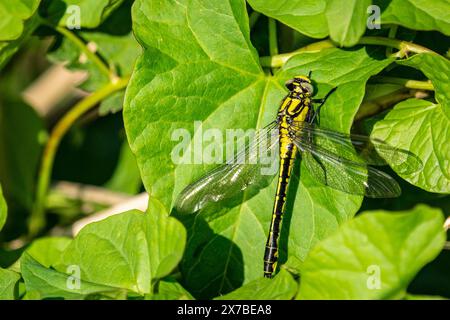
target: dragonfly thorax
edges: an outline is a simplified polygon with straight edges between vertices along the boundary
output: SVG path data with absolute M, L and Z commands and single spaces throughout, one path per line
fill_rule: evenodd
M 280 153 L 280 157 L 281 159 L 289 157 L 290 152 L 296 149 L 293 145 L 291 133 L 293 131 L 291 127 L 295 124 L 306 121 L 310 110 L 311 102 L 309 97 L 298 97 L 294 96 L 291 92 L 283 101 L 281 105 L 278 113 L 277 122 L 279 131 Z
M 294 122 L 305 121 L 311 105 L 311 101 L 309 97 L 305 97 L 299 98 L 288 95 L 283 102 L 280 107 L 278 114 L 277 121 L 278 123 L 285 122 L 289 125 Z

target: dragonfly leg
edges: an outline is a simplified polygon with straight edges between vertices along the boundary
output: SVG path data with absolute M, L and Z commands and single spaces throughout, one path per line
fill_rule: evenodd
M 320 99 L 312 99 L 312 102 L 315 103 L 320 103 L 320 104 L 315 111 L 311 119 L 310 124 L 311 122 L 312 124 L 319 114 L 321 108 L 325 103 L 328 98 L 337 88 L 338 87 L 334 87 L 328 92 L 324 98 Z

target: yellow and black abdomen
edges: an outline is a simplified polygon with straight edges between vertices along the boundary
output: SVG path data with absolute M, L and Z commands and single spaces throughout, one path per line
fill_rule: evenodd
M 285 211 L 285 208 L 289 181 L 293 166 L 297 149 L 292 143 L 280 145 L 280 149 L 284 147 L 284 156 L 280 160 L 280 168 L 278 181 L 274 204 L 270 229 L 268 239 L 266 245 L 264 257 L 264 277 L 271 277 L 276 268 L 278 257 L 278 248 L 282 222 L 282 217 Z

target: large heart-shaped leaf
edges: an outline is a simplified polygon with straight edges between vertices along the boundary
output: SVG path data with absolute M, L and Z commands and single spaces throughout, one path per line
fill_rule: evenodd
M 409 283 L 421 268 L 436 257 L 442 249 L 445 241 L 445 234 L 443 226 L 443 216 L 440 210 L 422 205 L 408 211 L 394 213 L 380 210 L 364 213 L 344 225 L 333 235 L 319 243 L 311 252 L 301 268 L 301 278 L 298 299 L 375 299 L 402 298 Z
M 370 76 L 382 70 L 391 60 L 379 59 L 365 48 L 354 51 L 331 49 L 316 53 L 306 53 L 295 56 L 273 77 L 267 76 L 262 72 L 256 53 L 249 40 L 248 21 L 243 1 L 208 1 L 190 0 L 168 5 L 153 1 L 136 1 L 133 12 L 135 33 L 144 47 L 144 54 L 139 58 L 130 84 L 127 89 L 124 119 L 130 145 L 137 158 L 144 184 L 151 197 L 151 205 L 170 212 L 176 198 L 183 188 L 215 165 L 174 164 L 171 157 L 172 150 L 179 143 L 171 138 L 175 130 L 184 130 L 190 137 L 189 150 L 194 150 L 207 129 L 217 129 L 223 132 L 231 128 L 248 129 L 260 128 L 274 119 L 279 102 L 287 92 L 282 88 L 285 81 L 298 74 L 307 74 L 311 69 L 318 88 L 318 97 L 322 96 L 334 86 L 339 86 L 323 110 L 322 125 L 335 129 L 348 132 L 355 114 L 364 96 L 365 83 Z M 189 228 L 191 235 L 182 268 L 185 278 L 184 285 L 194 294 L 201 297 L 212 297 L 225 293 L 261 276 L 264 243 L 270 222 L 270 215 L 275 187 L 274 183 L 252 197 L 244 192 L 246 201 L 230 208 L 223 208 L 220 214 L 201 217 Z M 289 212 L 282 237 L 282 261 L 287 260 L 287 254 L 303 259 L 311 247 L 320 239 L 324 238 L 342 222 L 352 217 L 359 207 L 362 197 L 348 195 L 325 187 L 312 179 L 304 169 L 300 182 L 298 165 L 292 181 Z M 194 126 L 194 121 L 202 121 L 202 131 Z M 290 225 L 289 244 L 286 237 Z
M 136 211 L 131 211 L 126 213 L 113 216 L 99 222 L 90 224 L 83 228 L 74 240 L 66 247 L 57 261 L 52 261 L 54 257 L 48 255 L 43 257 L 41 252 L 35 248 L 25 254 L 21 261 L 22 271 L 28 290 L 37 290 L 45 297 L 82 297 L 88 294 L 103 292 L 130 290 L 142 295 L 152 292 L 154 282 L 169 274 L 178 264 L 182 256 L 186 239 L 185 231 L 182 225 L 175 219 L 156 212 L 146 214 Z M 66 284 L 67 280 L 77 269 L 81 287 L 69 289 Z M 47 268 L 44 264 L 50 261 L 54 269 Z M 35 259 L 32 255 L 35 251 L 39 252 Z M 59 247 L 67 245 L 65 243 L 58 243 Z
M 401 176 L 411 183 L 430 192 L 450 193 L 450 146 L 448 142 L 450 138 L 450 87 L 448 79 L 450 72 L 450 62 L 444 58 L 435 54 L 424 53 L 416 55 L 409 59 L 398 63 L 420 69 L 432 82 L 436 91 L 435 96 L 437 103 L 422 100 L 412 99 L 400 103 L 381 121 L 376 124 L 372 133 L 374 137 L 390 142 L 415 154 L 421 159 L 424 165 L 423 170 L 407 176 Z
M 129 212 L 109 218 L 101 222 L 88 225 L 84 228 L 62 254 L 61 263 L 56 269 L 63 270 L 68 266 L 78 264 L 82 271 L 82 278 L 90 282 L 121 288 L 125 288 L 140 293 L 150 293 L 152 282 L 165 276 L 173 270 L 181 259 L 185 243 L 185 232 L 181 224 L 176 220 L 157 213 L 145 214 L 138 212 Z
M 402 177 L 409 182 L 430 192 L 450 193 L 450 174 L 449 170 L 450 148 L 448 141 L 450 140 L 450 121 L 444 113 L 442 106 L 428 101 L 415 99 L 410 99 L 396 105 L 383 120 L 377 122 L 372 133 L 373 137 L 382 139 L 399 147 L 409 150 L 419 157 L 423 163 L 423 169 L 413 174 Z

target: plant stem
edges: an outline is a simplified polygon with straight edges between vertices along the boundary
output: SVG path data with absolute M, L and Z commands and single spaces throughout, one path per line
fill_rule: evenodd
M 358 43 L 360 45 L 380 45 L 398 49 L 399 51 L 393 56 L 402 58 L 408 54 L 408 52 L 418 53 L 422 53 L 426 52 L 430 53 L 434 53 L 434 51 L 419 45 L 410 42 L 382 37 L 362 37 Z M 265 57 L 260 57 L 260 62 L 263 67 L 279 68 L 288 60 L 292 57 L 302 52 L 313 52 L 336 46 L 329 40 L 323 40 L 318 42 L 317 42 L 301 48 L 293 52 Z
M 261 14 L 258 12 L 254 11 L 250 14 L 249 19 L 249 23 L 250 29 L 252 29 L 256 23 L 259 18 Z
M 269 52 L 271 56 L 274 56 L 278 54 L 277 32 L 277 30 L 276 19 L 270 18 L 268 20 L 269 41 Z
M 30 236 L 34 236 L 43 228 L 45 221 L 45 204 L 49 186 L 53 164 L 57 149 L 63 137 L 74 123 L 86 112 L 94 107 L 104 99 L 112 94 L 125 88 L 128 84 L 129 78 L 118 78 L 117 80 L 106 85 L 82 100 L 73 107 L 54 127 L 50 135 L 42 155 L 41 166 L 38 175 L 38 180 L 35 203 L 30 217 L 29 226 L 29 230 Z
M 398 29 L 398 25 L 393 25 L 389 27 L 388 39 L 389 38 L 394 39 L 396 35 Z M 392 55 L 392 47 L 387 47 L 386 50 L 386 56 L 388 57 Z
M 53 28 L 64 36 L 80 49 L 87 57 L 91 61 L 95 64 L 102 73 L 110 79 L 118 78 L 117 77 L 114 72 L 112 72 L 108 66 L 104 63 L 96 53 L 91 51 L 86 45 L 76 34 L 69 30 L 61 26 L 57 26 Z
M 364 45 L 380 45 L 395 48 L 400 51 L 396 53 L 393 56 L 401 58 L 405 56 L 410 52 L 417 53 L 435 53 L 432 50 L 417 44 L 410 42 L 401 40 L 382 37 L 362 37 L 358 43 Z
M 420 81 L 401 78 L 392 77 L 380 76 L 379 76 L 371 78 L 376 82 L 383 83 L 389 83 L 402 85 L 407 88 L 413 89 L 426 90 L 433 91 L 435 90 L 433 84 L 429 81 Z

